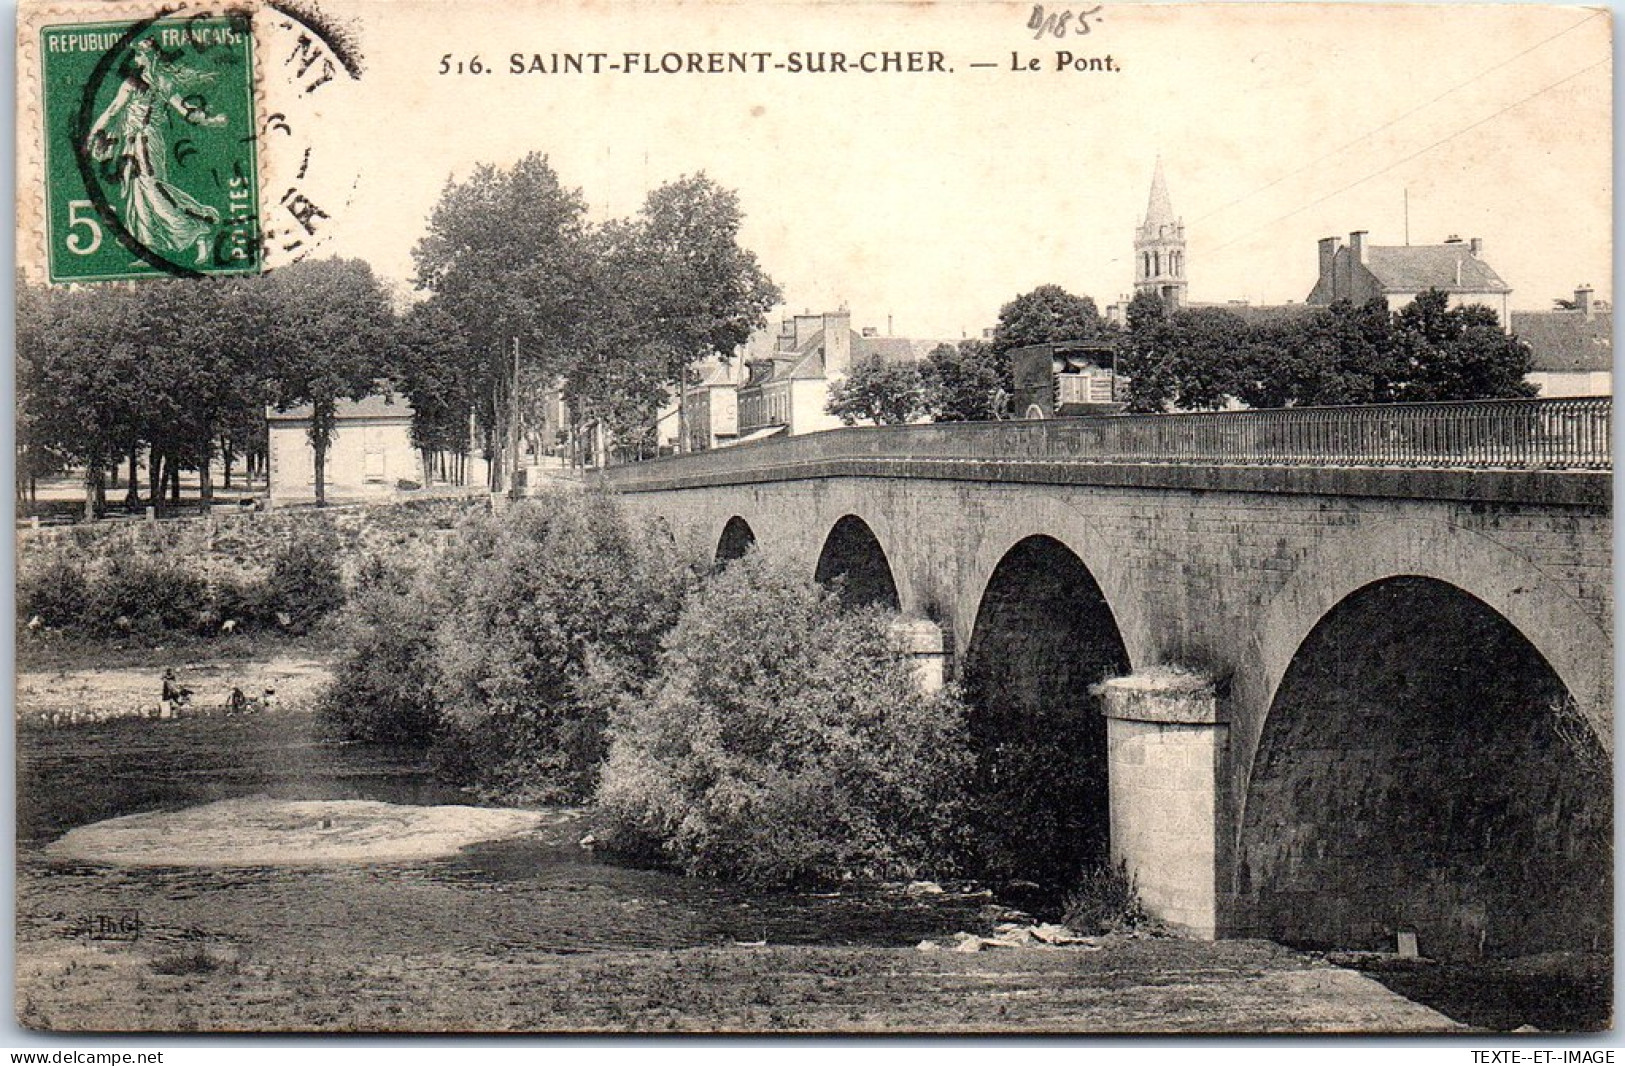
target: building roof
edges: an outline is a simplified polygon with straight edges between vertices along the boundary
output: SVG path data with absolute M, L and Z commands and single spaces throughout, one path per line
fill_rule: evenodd
M 1511 289 L 1486 262 L 1472 254 L 1471 246 L 1463 241 L 1439 245 L 1413 246 L 1372 246 L 1368 248 L 1366 266 L 1386 293 L 1408 293 L 1436 289 L 1449 293 L 1510 293 Z
M 885 362 L 896 363 L 918 361 L 939 342 L 921 341 L 898 337 L 867 337 L 854 333 L 852 337 L 853 361 L 877 357 Z
M 1191 303 L 1187 309 L 1214 308 L 1234 314 L 1250 325 L 1263 325 L 1289 321 L 1309 316 L 1325 308 L 1305 303 L 1271 304 L 1226 303 Z
M 1511 313 L 1511 331 L 1530 346 L 1534 357 L 1534 372 L 1596 372 L 1612 370 L 1612 347 L 1613 313 L 1609 309 L 1589 313 L 1578 311 L 1549 311 L 1515 312 Z
M 741 369 L 744 361 L 736 359 L 725 363 L 719 360 L 702 363 L 699 367 L 699 380 L 690 387 L 696 389 L 720 386 L 733 386 L 738 384 L 742 378 Z
M 357 402 L 341 398 L 335 403 L 335 418 L 339 421 L 370 419 L 410 419 L 414 412 L 410 403 L 404 395 L 386 395 L 374 393 Z M 273 421 L 290 421 L 309 420 L 312 415 L 312 405 L 304 404 L 281 410 L 272 407 L 267 410 L 267 419 Z

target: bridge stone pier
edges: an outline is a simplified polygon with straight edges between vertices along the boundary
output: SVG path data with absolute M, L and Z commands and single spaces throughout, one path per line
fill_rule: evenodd
M 1300 945 L 1392 950 L 1398 932 L 1416 932 L 1422 953 L 1446 958 L 1605 947 L 1612 942 L 1612 535 L 1607 403 L 1526 402 L 1325 413 L 1188 415 L 844 430 L 609 469 L 604 477 L 633 513 L 659 518 L 691 548 L 723 561 L 755 548 L 838 585 L 850 603 L 881 603 L 942 627 L 947 669 L 985 724 L 971 728 L 986 749 L 1015 760 L 1022 746 L 1056 737 L 1071 776 L 1042 818 L 1068 838 L 1067 862 L 1115 859 L 1129 867 L 1147 907 L 1199 936 L 1261 935 Z

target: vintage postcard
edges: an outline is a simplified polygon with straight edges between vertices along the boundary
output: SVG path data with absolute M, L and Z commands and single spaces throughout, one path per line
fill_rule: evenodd
M 1592 1033 L 1613 1028 L 1612 12 L 1573 5 L 486 0 L 20 0 L 17 34 L 15 1026 L 19 1043 L 89 1033 Z

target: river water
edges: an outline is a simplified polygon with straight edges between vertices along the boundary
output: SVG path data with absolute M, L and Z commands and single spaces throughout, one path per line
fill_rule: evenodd
M 335 800 L 359 799 L 416 805 L 475 803 L 467 794 L 436 781 L 418 753 L 407 749 L 325 742 L 309 716 L 290 712 L 268 717 L 114 722 L 57 729 L 22 729 L 18 735 L 18 934 L 21 939 L 73 936 L 96 923 L 127 926 L 133 917 L 146 940 L 203 939 L 253 944 L 258 951 L 433 951 L 455 949 L 573 952 L 698 946 L 734 942 L 902 946 L 961 930 L 984 931 L 989 923 L 986 894 L 910 896 L 894 889 L 856 889 L 834 893 L 769 891 L 613 864 L 577 845 L 590 826 L 579 812 L 550 812 L 546 827 L 519 838 L 470 846 L 451 858 L 390 863 L 299 867 L 149 868 L 53 861 L 43 847 L 72 828 L 131 813 L 178 809 L 238 797 Z

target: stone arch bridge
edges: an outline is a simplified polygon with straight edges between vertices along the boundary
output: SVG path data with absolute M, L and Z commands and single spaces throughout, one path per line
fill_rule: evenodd
M 940 627 L 948 674 L 1013 737 L 1025 721 L 1064 721 L 1080 781 L 1056 801 L 1079 857 L 1111 857 L 1128 865 L 1150 910 L 1200 935 L 1266 935 L 1297 944 L 1392 950 L 1398 933 L 1416 932 L 1423 952 L 1448 957 L 1604 946 L 1611 941 L 1612 578 L 1609 401 L 1526 401 L 850 429 L 613 468 L 604 477 L 634 512 L 661 517 L 677 537 L 724 560 L 754 547 L 840 585 L 848 600 L 885 603 Z

